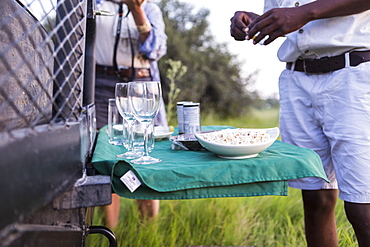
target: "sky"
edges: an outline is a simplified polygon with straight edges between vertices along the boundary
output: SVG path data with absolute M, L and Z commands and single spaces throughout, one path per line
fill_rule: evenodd
M 217 42 L 227 43 L 230 52 L 238 56 L 238 60 L 242 65 L 242 71 L 243 75 L 249 74 L 256 70 L 259 71 L 255 84 L 253 89 L 257 90 L 262 97 L 266 98 L 275 94 L 278 95 L 278 78 L 281 72 L 284 68 L 285 64 L 279 61 L 277 57 L 277 51 L 283 40 L 282 37 L 267 46 L 258 45 L 253 45 L 251 41 L 235 41 L 230 35 L 230 19 L 236 11 L 240 10 L 254 12 L 257 14 L 262 14 L 263 10 L 263 0 L 256 0 L 252 1 L 242 0 L 229 0 L 225 1 L 213 0 L 179 0 L 182 2 L 186 2 L 192 4 L 196 10 L 200 8 L 205 8 L 210 10 L 210 14 L 208 18 L 210 25 L 211 32 Z

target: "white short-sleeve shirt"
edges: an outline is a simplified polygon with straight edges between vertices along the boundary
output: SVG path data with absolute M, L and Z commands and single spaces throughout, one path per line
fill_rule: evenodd
M 312 58 L 310 59 L 320 58 L 328 56 L 334 56 L 355 50 L 359 51 L 366 50 L 370 50 L 370 10 L 358 14 L 347 16 L 330 18 L 311 21 L 300 29 L 291 33 L 286 35 L 286 39 L 283 43 L 278 51 L 278 57 L 283 62 L 293 62 L 299 58 Z M 297 7 L 314 1 L 312 0 L 265 0 L 265 12 L 273 8 L 290 7 Z

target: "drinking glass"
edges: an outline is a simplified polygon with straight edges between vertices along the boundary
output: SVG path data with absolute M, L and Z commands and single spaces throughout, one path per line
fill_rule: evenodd
M 148 141 L 148 134 L 147 134 L 151 124 L 153 124 L 153 120 L 157 113 L 158 113 L 162 91 L 161 93 L 161 85 L 159 81 L 134 81 L 129 83 L 128 95 L 134 117 L 140 122 L 144 124 L 144 154 L 139 158 L 131 161 L 131 163 L 138 164 L 151 164 L 160 162 L 163 160 L 156 158 L 149 156 Z
M 142 153 L 135 152 L 133 148 L 133 130 L 132 132 L 133 125 L 136 120 L 134 117 L 131 106 L 129 102 L 128 95 L 128 83 L 116 83 L 115 92 L 115 96 L 117 108 L 122 117 L 127 121 L 128 125 L 128 139 L 127 152 L 120 154 L 117 155 L 118 158 L 133 159 L 140 157 Z
M 111 97 L 108 101 L 108 129 L 107 127 L 108 135 L 109 139 L 108 142 L 113 145 L 122 145 L 127 148 L 128 138 L 128 132 L 127 128 L 128 124 L 127 123 L 120 114 L 117 108 L 116 104 L 116 100 L 112 98 Z
M 143 124 L 136 120 L 133 127 L 133 147 L 134 151 L 143 153 L 144 151 L 144 137 L 145 127 Z M 154 146 L 154 124 L 150 124 L 150 127 L 148 131 L 147 130 L 148 138 L 148 142 L 147 146 L 149 153 L 153 150 Z

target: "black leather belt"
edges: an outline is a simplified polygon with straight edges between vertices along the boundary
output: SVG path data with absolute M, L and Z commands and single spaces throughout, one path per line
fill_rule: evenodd
M 113 66 L 108 66 L 96 65 L 96 73 L 112 76 L 117 76 L 117 74 Z M 144 68 L 136 68 L 134 69 L 135 73 L 135 78 L 140 78 L 149 77 L 151 76 L 150 69 Z M 132 74 L 133 73 L 131 68 L 126 68 L 128 69 L 122 68 L 118 70 L 118 76 L 120 76 L 122 78 L 131 78 Z
M 295 63 L 294 71 L 304 72 L 307 74 L 322 74 L 332 72 L 341 69 L 345 67 L 345 54 L 331 57 L 324 57 L 320 59 L 298 59 Z M 350 66 L 356 66 L 364 62 L 370 61 L 370 51 L 355 51 L 349 53 L 350 62 Z M 292 61 L 286 64 L 286 69 L 291 69 L 293 65 Z

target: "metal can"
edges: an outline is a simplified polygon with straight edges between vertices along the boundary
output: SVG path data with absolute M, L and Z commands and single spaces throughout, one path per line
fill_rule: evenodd
M 182 102 L 177 102 L 177 112 L 178 128 L 179 134 L 183 134 L 185 133 L 184 128 L 184 120 L 183 109 L 183 105 L 188 103 L 192 103 L 192 101 L 180 101 Z
M 192 133 L 200 132 L 201 128 L 200 123 L 200 103 L 187 103 L 183 105 L 184 126 L 184 130 L 185 134 Z

